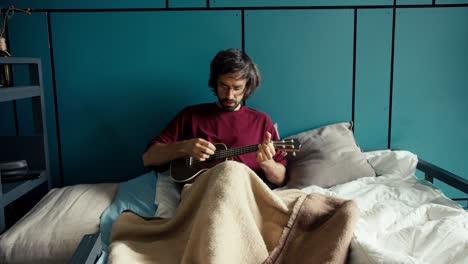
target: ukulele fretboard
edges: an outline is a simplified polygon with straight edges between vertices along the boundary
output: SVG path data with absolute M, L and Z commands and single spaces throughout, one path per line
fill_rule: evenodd
M 221 150 L 215 151 L 215 154 L 211 156 L 208 160 L 221 159 L 223 159 L 240 155 L 252 152 L 256 152 L 258 149 L 258 145 L 247 145 L 249 146 L 244 146 L 225 150 Z

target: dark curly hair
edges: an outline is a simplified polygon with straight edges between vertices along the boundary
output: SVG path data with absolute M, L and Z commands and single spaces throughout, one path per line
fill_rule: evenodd
M 261 77 L 259 70 L 257 66 L 251 59 L 248 55 L 240 50 L 231 48 L 232 49 L 223 50 L 218 52 L 211 62 L 210 67 L 210 77 L 208 85 L 212 88 L 213 92 L 217 95 L 217 82 L 220 75 L 236 73 L 240 75 L 240 79 L 247 79 L 244 95 L 244 100 L 246 100 L 257 88 L 260 85 Z

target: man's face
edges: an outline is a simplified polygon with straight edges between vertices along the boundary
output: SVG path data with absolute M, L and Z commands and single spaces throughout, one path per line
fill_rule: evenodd
M 238 74 L 233 73 L 231 74 L 226 74 L 218 76 L 217 86 L 217 90 L 218 104 L 223 110 L 228 111 L 236 111 L 240 109 L 240 103 L 244 97 L 245 91 L 245 87 L 248 79 L 241 79 Z

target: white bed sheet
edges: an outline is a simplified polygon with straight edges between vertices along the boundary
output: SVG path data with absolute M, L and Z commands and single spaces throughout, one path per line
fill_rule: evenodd
M 359 207 L 361 216 L 357 224 L 351 244 L 350 261 L 356 263 L 468 263 L 468 212 L 456 203 L 449 199 L 441 192 L 425 181 L 416 178 L 415 173 L 417 162 L 417 156 L 407 151 L 387 151 L 366 152 L 369 161 L 380 176 L 363 178 L 327 189 L 313 186 L 302 189 L 309 193 L 321 193 L 355 200 Z

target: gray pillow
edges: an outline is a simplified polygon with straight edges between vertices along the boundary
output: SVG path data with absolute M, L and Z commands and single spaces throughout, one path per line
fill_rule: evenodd
M 375 176 L 375 172 L 360 149 L 357 145 L 352 130 L 353 122 L 344 122 L 321 127 L 316 129 L 310 130 L 288 137 L 297 139 L 302 143 L 301 151 L 296 153 L 296 156 L 288 155 L 287 173 L 288 179 L 287 187 L 291 188 L 303 188 L 312 185 L 316 185 L 325 188 L 344 183 L 363 177 Z

